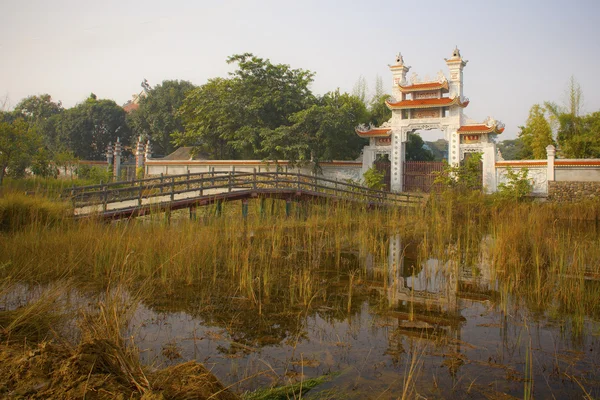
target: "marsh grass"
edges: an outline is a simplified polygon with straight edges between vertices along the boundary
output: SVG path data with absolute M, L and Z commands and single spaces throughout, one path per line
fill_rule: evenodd
M 280 325 L 281 332 L 270 332 L 271 340 L 283 340 L 286 334 L 300 338 L 302 317 L 324 305 L 331 317 L 355 313 L 361 302 L 355 300 L 369 291 L 366 282 L 374 279 L 386 290 L 399 285 L 391 264 L 370 273 L 364 260 L 369 253 L 376 260 L 388 260 L 392 237 L 399 235 L 402 254 L 410 245 L 418 248 L 416 265 L 435 257 L 446 274 L 456 276 L 462 267 L 478 271 L 482 262 L 489 265 L 499 292 L 498 304 L 502 309 L 523 300 L 529 309 L 554 312 L 565 317 L 575 335 L 582 334 L 585 319 L 600 316 L 600 283 L 600 249 L 598 245 L 598 204 L 567 205 L 497 202 L 478 193 L 432 196 L 425 208 L 367 210 L 363 207 L 340 203 L 295 204 L 288 218 L 284 200 L 251 201 L 246 219 L 237 203 L 224 204 L 219 215 L 212 206 L 198 209 L 194 221 L 185 212 L 172 214 L 168 223 L 161 212 L 142 219 L 105 224 L 92 219 L 73 223 L 64 219 L 69 207 L 19 195 L 6 195 L 0 201 L 3 230 L 0 234 L 0 294 L 10 293 L 15 284 L 48 285 L 54 282 L 69 282 L 61 289 L 43 294 L 44 301 L 34 302 L 18 309 L 0 311 L 0 324 L 6 337 L 43 343 L 62 317 L 52 305 L 72 288 L 90 296 L 99 296 L 91 309 L 82 311 L 81 343 L 87 343 L 83 354 L 96 353 L 93 364 L 103 365 L 128 392 L 139 396 L 169 385 L 166 372 L 154 374 L 139 364 L 139 354 L 124 337 L 130 314 L 140 302 L 157 310 L 166 309 L 175 302 L 192 304 L 189 309 L 211 310 L 203 316 L 233 332 L 245 326 L 244 334 L 232 335 L 231 351 L 259 348 L 264 342 L 261 333 L 267 326 Z M 403 397 L 414 395 L 423 351 L 415 348 L 407 365 Z M 181 364 L 168 372 L 178 376 L 187 370 L 195 376 L 208 375 L 196 364 Z M 325 274 L 335 274 L 333 289 L 323 288 L 322 281 Z M 380 301 L 382 310 L 397 306 L 390 301 Z M 354 262 L 347 254 L 358 249 Z M 410 318 L 414 318 L 413 303 L 409 304 Z
M 0 198 L 0 232 L 12 232 L 25 229 L 30 229 L 36 231 L 67 222 L 71 214 L 71 209 L 67 203 L 51 201 L 48 198 L 40 196 L 29 196 L 21 193 L 10 191 L 6 191 Z

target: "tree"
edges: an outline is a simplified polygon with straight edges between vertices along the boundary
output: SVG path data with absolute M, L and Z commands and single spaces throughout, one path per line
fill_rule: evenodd
M 355 134 L 355 127 L 368 120 L 368 113 L 364 104 L 359 98 L 337 90 L 326 94 L 310 107 L 294 114 L 290 118 L 292 125 L 284 125 L 272 130 L 263 130 L 260 135 L 263 142 L 263 153 L 265 157 L 273 160 L 284 159 L 301 164 L 313 161 L 317 165 L 322 161 L 356 159 L 365 143 L 366 142 Z
M 8 172 L 13 176 L 18 177 L 22 176 L 41 146 L 41 142 L 39 137 L 34 130 L 23 118 L 19 117 L 11 121 L 5 119 L 0 122 L 0 185 L 2 185 L 5 176 Z
M 262 155 L 261 132 L 274 130 L 279 127 L 290 125 L 290 116 L 309 107 L 315 100 L 308 87 L 314 76 L 312 72 L 299 69 L 292 69 L 287 65 L 273 63 L 248 53 L 228 57 L 227 62 L 238 66 L 228 79 L 215 79 L 200 87 L 189 92 L 180 111 L 186 133 L 174 135 L 176 145 L 202 146 L 213 157 L 219 154 L 219 149 L 213 149 L 210 145 L 220 145 L 223 151 L 237 158 L 254 158 Z M 226 147 L 221 144 L 226 143 Z
M 196 152 L 200 151 L 208 154 L 211 159 L 238 159 L 238 153 L 229 141 L 234 139 L 236 131 L 244 125 L 238 109 L 234 108 L 235 97 L 233 93 L 235 84 L 231 79 L 216 78 L 209 81 L 205 84 L 189 92 L 178 112 L 185 128 L 183 132 L 174 132 L 173 137 L 174 143 L 181 146 L 194 146 Z
M 384 123 L 390 120 L 392 116 L 392 112 L 386 104 L 386 100 L 390 97 L 386 93 L 379 95 L 375 96 L 371 101 L 369 107 L 369 121 L 372 125 L 376 126 L 380 126 Z
M 37 125 L 53 116 L 63 111 L 62 103 L 60 101 L 56 102 L 52 101 L 52 97 L 48 94 L 43 94 L 38 96 L 30 96 L 19 102 L 15 108 L 15 112 L 19 114 L 30 123 L 32 122 Z
M 504 160 L 514 160 L 519 159 L 520 154 L 523 154 L 523 150 L 524 146 L 522 139 L 514 139 L 510 140 L 509 139 L 498 142 L 497 147 L 500 151 Z
M 147 96 L 141 97 L 138 109 L 130 113 L 127 117 L 128 122 L 134 134 L 133 137 L 137 137 L 141 135 L 151 140 L 154 152 L 160 154 L 170 154 L 174 149 L 171 135 L 175 133 L 180 133 L 184 131 L 182 118 L 176 114 L 183 102 L 187 93 L 197 87 L 188 81 L 166 80 L 152 88 L 146 85 L 147 91 Z
M 367 106 L 368 84 L 364 76 L 360 75 L 353 87 L 352 94 L 354 96 L 358 98 Z
M 104 159 L 107 146 L 109 142 L 115 142 L 119 137 L 123 143 L 129 143 L 131 134 L 130 129 L 126 121 L 126 112 L 112 100 L 98 100 L 93 93 L 88 99 L 74 107 L 62 113 L 56 123 L 57 135 L 68 144 L 67 149 L 71 149 L 77 158 L 91 160 L 100 160 Z
M 581 116 L 581 111 L 583 100 L 583 93 L 580 86 L 573 76 L 571 78 L 566 93 L 564 104 L 561 106 L 551 102 L 546 102 L 545 106 L 549 113 L 552 122 L 556 130 L 556 136 L 560 151 L 561 156 L 569 158 L 581 158 L 600 157 L 600 138 L 598 134 L 597 117 L 596 113 L 584 116 Z
M 431 150 L 425 148 L 424 145 L 425 144 L 420 135 L 413 133 L 408 133 L 408 140 L 406 144 L 406 151 L 405 155 L 407 161 L 433 161 L 434 156 Z
M 545 109 L 541 106 L 536 104 L 531 107 L 527 121 L 525 126 L 521 126 L 518 138 L 523 142 L 523 148 L 519 156 L 520 158 L 525 159 L 529 158 L 538 159 L 546 158 L 546 147 L 551 144 L 554 144 L 551 127 L 545 117 Z

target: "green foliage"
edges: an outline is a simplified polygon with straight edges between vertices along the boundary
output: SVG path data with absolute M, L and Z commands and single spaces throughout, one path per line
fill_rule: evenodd
M 545 107 L 549 112 L 551 121 L 556 129 L 556 134 L 560 152 L 560 156 L 566 158 L 596 158 L 600 157 L 600 135 L 598 135 L 600 127 L 600 112 L 596 112 L 582 116 L 581 109 L 583 95 L 581 87 L 577 82 L 574 77 L 571 77 L 566 93 L 564 105 L 561 106 L 551 102 L 546 102 Z
M 546 119 L 545 114 L 546 110 L 537 103 L 531 107 L 527 121 L 525 126 L 521 126 L 518 136 L 521 141 L 523 146 L 518 156 L 522 159 L 542 159 L 546 158 L 546 146 L 555 144 L 552 135 L 552 131 L 549 123 Z
M 290 116 L 291 126 L 284 126 L 271 130 L 265 129 L 261 131 L 260 136 L 262 143 L 262 154 L 269 159 L 286 159 L 293 163 L 303 164 L 312 160 L 317 164 L 322 161 L 355 159 L 359 156 L 365 141 L 356 135 L 354 130 L 357 125 L 366 121 L 368 117 L 367 109 L 358 97 L 337 91 L 326 94 L 311 106 Z
M 30 166 L 33 159 L 41 147 L 41 141 L 34 128 L 22 118 L 19 117 L 9 122 L 0 121 L 0 185 L 2 185 L 5 176 L 8 174 L 12 177 L 21 177 L 25 175 L 26 168 Z
M 57 168 L 53 164 L 51 158 L 50 151 L 43 147 L 34 155 L 31 166 L 31 170 L 34 175 L 45 178 L 53 177 L 57 177 L 58 173 Z
M 504 140 L 497 143 L 497 147 L 500 151 L 504 160 L 515 160 L 519 159 L 520 155 L 523 154 L 524 149 L 524 145 L 522 139 L 513 139 L 511 140 Z
M 447 164 L 442 172 L 438 173 L 433 183 L 448 189 L 456 190 L 460 192 L 480 191 L 482 187 L 481 165 L 482 157 L 482 153 L 471 153 L 462 164 L 454 166 Z
M 298 398 L 299 399 L 311 389 L 325 382 L 331 381 L 332 377 L 338 374 L 331 375 L 325 375 L 305 380 L 305 381 L 284 386 L 257 390 L 253 392 L 246 393 L 242 397 L 243 400 L 285 400 Z
M 383 93 L 379 95 L 374 96 L 370 103 L 369 112 L 369 121 L 372 125 L 376 126 L 380 126 L 384 123 L 390 120 L 392 116 L 392 111 L 388 108 L 385 101 L 389 98 L 388 94 Z
M 111 171 L 105 167 L 93 166 L 83 164 L 78 166 L 77 170 L 77 174 L 78 178 L 90 181 L 94 183 L 98 183 L 102 182 L 105 183 L 109 182 L 112 178 L 112 171 Z
M 600 135 L 597 133 L 600 132 L 600 112 L 595 112 L 584 116 L 575 116 L 571 114 L 562 113 L 557 116 L 559 126 L 557 134 L 561 152 L 561 156 L 565 158 L 600 158 Z
M 133 132 L 134 137 L 143 136 L 150 139 L 155 153 L 163 155 L 169 155 L 174 149 L 171 136 L 174 133 L 180 133 L 184 131 L 183 123 L 181 117 L 177 115 L 177 111 L 181 106 L 188 92 L 197 87 L 188 81 L 166 80 L 161 84 L 149 89 L 146 97 L 141 97 L 138 109 L 133 111 L 127 115 L 127 121 Z
M 378 190 L 382 190 L 385 186 L 384 182 L 385 172 L 377 170 L 374 166 L 366 171 L 363 175 L 364 180 L 365 184 L 368 188 Z
M 523 168 L 519 171 L 508 167 L 506 171 L 507 183 L 500 183 L 498 186 L 497 196 L 503 199 L 518 201 L 522 200 L 532 192 L 532 184 L 528 177 L 528 168 Z
M 312 72 L 299 69 L 292 69 L 287 65 L 273 63 L 248 53 L 229 57 L 227 62 L 237 64 L 238 68 L 226 79 L 213 79 L 206 84 L 189 92 L 179 112 L 186 132 L 173 134 L 174 142 L 180 146 L 194 146 L 207 153 L 211 158 L 260 158 L 264 155 L 261 141 L 265 133 L 291 124 L 291 115 L 307 108 L 314 102 L 314 97 L 308 87 L 314 76 Z
M 424 147 L 424 142 L 419 134 L 409 133 L 408 136 L 408 140 L 406 144 L 406 161 L 433 161 L 434 157 L 432 152 Z
M 94 96 L 90 96 L 86 101 L 60 114 L 56 124 L 57 131 L 56 136 L 67 145 L 63 151 L 71 150 L 76 157 L 86 160 L 104 160 L 106 149 L 109 142 L 115 143 L 118 137 L 122 143 L 129 143 L 131 132 L 127 124 L 125 111 L 112 100 L 99 100 Z

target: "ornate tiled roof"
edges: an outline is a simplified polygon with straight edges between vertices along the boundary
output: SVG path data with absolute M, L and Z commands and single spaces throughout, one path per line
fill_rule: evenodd
M 504 124 L 489 117 L 487 120 L 480 124 L 473 124 L 465 125 L 460 127 L 457 132 L 460 134 L 483 134 L 488 133 L 499 134 L 503 132 L 505 128 Z
M 368 137 L 388 137 L 391 132 L 391 128 L 387 127 L 376 127 L 370 126 L 362 125 L 354 129 L 359 136 L 367 138 Z
M 421 99 L 414 100 L 390 101 L 386 101 L 388 108 L 393 109 L 402 109 L 425 108 L 445 107 L 455 105 L 465 107 L 470 103 L 467 98 L 461 100 L 458 96 L 453 98 L 443 98 Z
M 448 92 L 448 81 L 444 80 L 446 81 L 440 82 L 431 82 L 417 83 L 409 85 L 399 85 L 400 91 L 406 93 L 421 91 L 443 90 L 444 92 Z

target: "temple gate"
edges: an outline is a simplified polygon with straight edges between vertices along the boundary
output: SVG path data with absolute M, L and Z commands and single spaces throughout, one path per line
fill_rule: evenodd
M 491 136 L 503 133 L 504 124 L 489 117 L 483 122 L 472 121 L 463 113 L 463 109 L 469 105 L 469 99 L 463 96 L 463 70 L 468 61 L 462 58 L 459 49 L 455 48 L 451 58 L 445 60 L 449 70 L 449 80 L 441 70 L 435 80 L 419 81 L 417 75 L 413 73 L 409 83 L 406 76 L 411 67 L 405 65 L 401 54 L 397 55 L 395 64 L 390 66 L 393 78 L 392 95 L 385 103 L 392 111 L 392 118 L 380 127 L 368 126 L 360 126 L 355 130 L 359 136 L 369 138 L 371 143 L 363 148 L 363 173 L 372 166 L 378 155 L 388 154 L 391 161 L 391 191 L 404 192 L 405 170 L 405 148 L 409 133 L 421 130 L 441 129 L 448 143 L 448 164 L 457 166 L 468 153 L 481 153 L 483 162 L 482 183 L 484 187 L 494 187 L 495 177 L 495 164 L 496 148 Z

